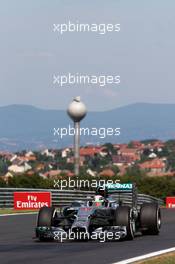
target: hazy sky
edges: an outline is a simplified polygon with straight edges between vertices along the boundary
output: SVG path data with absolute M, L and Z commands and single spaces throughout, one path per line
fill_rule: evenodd
M 175 103 L 175 0 L 169 0 L 91 0 L 87 1 L 77 0 L 32 0 L 28 1 L 20 0 L 0 0 L 0 105 L 17 104 L 28 104 L 43 108 L 60 109 L 65 109 L 74 96 L 80 95 L 87 105 L 89 110 L 105 110 L 115 108 L 119 106 L 139 102 Z M 121 75 L 121 85 L 109 85 L 105 87 L 99 87 L 79 85 L 60 88 L 53 85 L 53 74 L 66 74 L 70 73 L 117 75 Z M 109 33 L 105 35 L 99 35 L 95 33 L 66 33 L 61 36 L 53 32 L 53 25 L 70 21 L 74 22 L 87 23 L 121 23 L 121 31 L 117 33 Z

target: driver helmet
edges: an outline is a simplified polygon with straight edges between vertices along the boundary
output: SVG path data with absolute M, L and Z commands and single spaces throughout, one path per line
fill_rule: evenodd
M 96 206 L 100 206 L 103 205 L 104 201 L 104 197 L 100 195 L 95 195 L 94 198 L 94 202 Z

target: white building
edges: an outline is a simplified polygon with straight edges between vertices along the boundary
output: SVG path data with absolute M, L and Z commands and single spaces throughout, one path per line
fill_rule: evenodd
M 17 173 L 15 174 L 20 173 L 25 173 L 27 171 L 32 169 L 32 168 L 28 163 L 24 163 L 24 164 L 20 166 L 18 165 L 12 165 L 8 167 L 8 171 L 10 172 Z

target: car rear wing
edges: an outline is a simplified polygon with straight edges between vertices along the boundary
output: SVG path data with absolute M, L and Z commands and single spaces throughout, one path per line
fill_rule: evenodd
M 136 189 L 136 185 L 133 183 L 109 183 L 107 184 L 106 184 L 98 186 L 97 191 L 97 192 L 100 191 L 104 190 L 105 191 L 109 194 L 118 193 L 122 192 L 123 193 L 131 193 L 135 191 Z

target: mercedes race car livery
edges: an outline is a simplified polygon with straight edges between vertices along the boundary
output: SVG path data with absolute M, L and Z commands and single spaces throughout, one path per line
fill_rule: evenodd
M 36 236 L 40 241 L 53 240 L 61 241 L 70 240 L 86 240 L 97 239 L 101 241 L 114 240 L 132 240 L 137 233 L 154 235 L 158 235 L 161 227 L 161 214 L 158 202 L 153 202 L 138 204 L 137 193 L 137 189 L 135 185 L 131 183 L 122 184 L 118 183 L 98 187 L 95 196 L 87 199 L 87 201 L 75 201 L 68 207 L 66 207 L 60 212 L 53 207 L 45 207 L 41 208 L 38 214 L 36 230 Z M 123 193 L 127 193 L 131 195 L 131 202 L 127 204 L 123 203 L 122 196 Z

